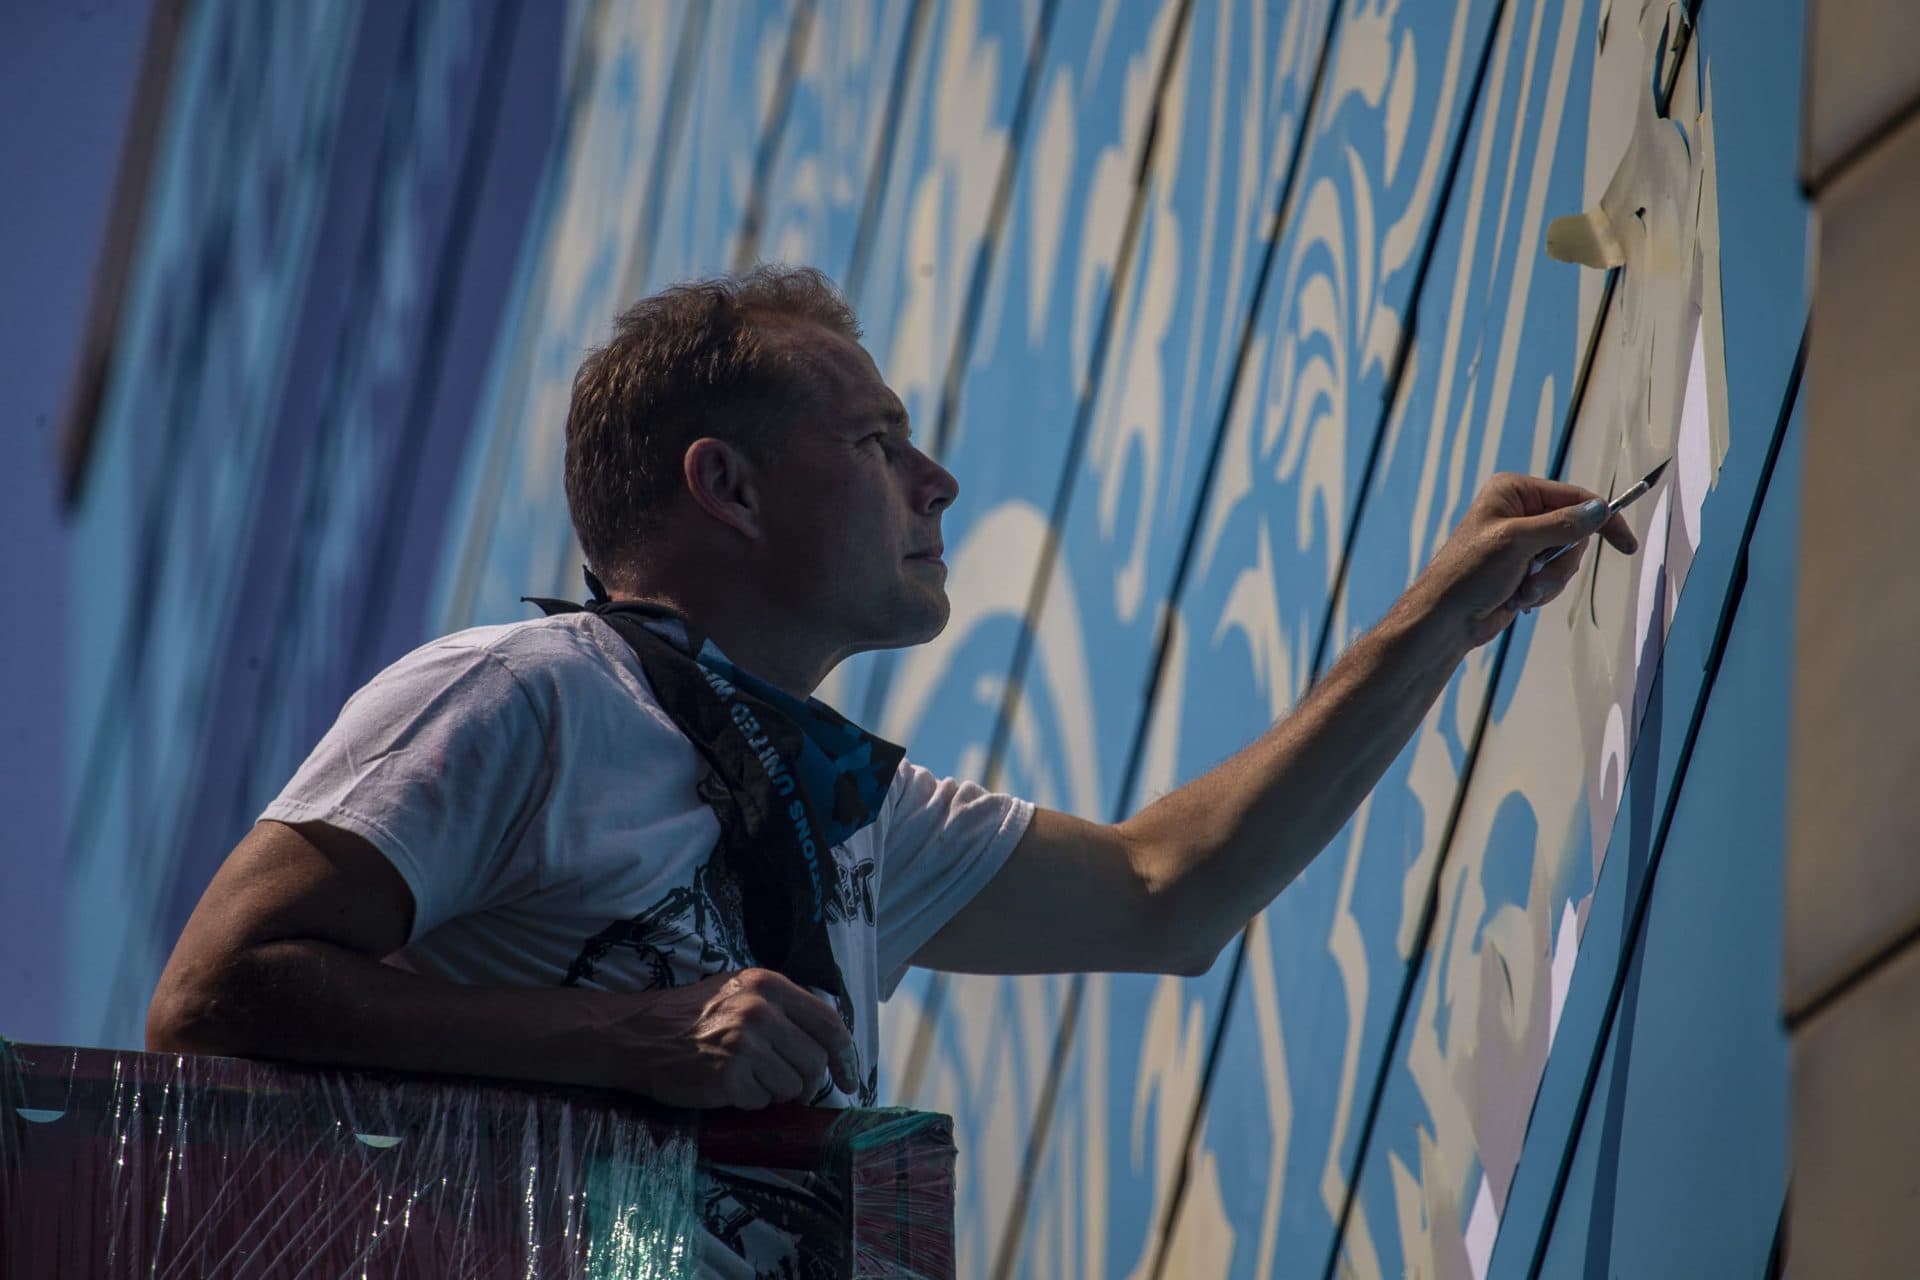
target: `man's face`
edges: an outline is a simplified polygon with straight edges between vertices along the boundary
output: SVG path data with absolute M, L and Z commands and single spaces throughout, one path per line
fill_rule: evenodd
M 783 614 L 845 652 L 922 643 L 940 633 L 949 615 L 940 516 L 958 495 L 957 481 L 911 442 L 906 411 L 863 347 L 827 330 L 807 325 L 792 335 L 814 368 L 822 391 L 815 411 L 799 418 L 754 471 L 763 507 L 763 565 L 768 571 L 767 589 L 779 598 Z

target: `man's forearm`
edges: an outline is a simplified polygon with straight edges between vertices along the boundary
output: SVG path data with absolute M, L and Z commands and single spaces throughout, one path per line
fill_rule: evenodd
M 1208 959 L 1301 872 L 1342 827 L 1410 738 L 1468 649 L 1460 635 L 1404 599 L 1389 616 L 1352 646 L 1289 716 L 1224 764 L 1148 806 L 1122 827 L 1183 933 Z
M 229 959 L 218 976 L 191 991 L 159 992 L 149 1026 L 149 1044 L 159 1050 L 266 1058 L 307 1063 L 477 1075 L 563 1084 L 609 1086 L 620 1074 L 609 1053 L 634 1031 L 632 1000 L 597 991 L 466 986 L 414 974 L 325 941 L 295 940 L 257 945 Z

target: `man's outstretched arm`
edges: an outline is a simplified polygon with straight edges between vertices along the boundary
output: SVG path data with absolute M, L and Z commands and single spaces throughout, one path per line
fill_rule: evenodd
M 851 1038 L 831 1006 L 778 974 L 751 969 L 664 991 L 624 994 L 569 988 L 509 988 L 460 985 L 422 976 L 380 962 L 406 942 L 415 906 L 406 884 L 388 861 L 361 836 L 324 824 L 262 821 L 237 846 L 202 897 L 173 952 L 148 1010 L 149 1049 L 494 1077 L 624 1089 L 673 1105 L 754 1107 L 809 1097 L 831 1069 L 842 1090 L 854 1091 Z
M 1624 552 L 1636 549 L 1633 536 L 1619 516 L 1606 521 L 1587 490 L 1528 477 L 1501 475 L 1491 480 L 1440 554 L 1382 621 L 1348 649 L 1289 716 L 1228 761 L 1114 826 L 1042 810 L 1001 871 L 914 959 L 931 967 L 984 972 L 1137 971 L 1191 974 L 1206 971 L 1225 944 L 1299 874 L 1339 831 L 1410 738 L 1466 653 L 1497 635 L 1519 612 L 1554 598 L 1574 576 L 1582 557 L 1578 547 L 1529 577 L 1536 556 L 1599 531 Z

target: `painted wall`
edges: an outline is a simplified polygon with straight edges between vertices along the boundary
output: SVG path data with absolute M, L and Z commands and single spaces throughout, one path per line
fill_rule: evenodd
M 66 1038 L 132 1045 L 157 969 L 210 872 L 362 680 L 433 634 L 526 616 L 518 595 L 578 592 L 559 470 L 568 379 L 622 302 L 667 282 L 765 257 L 821 265 L 849 290 L 876 358 L 964 492 L 947 521 L 953 624 L 932 646 L 849 662 L 822 694 L 920 759 L 1094 818 L 1116 819 L 1217 762 L 1271 723 L 1413 578 L 1492 471 L 1526 469 L 1617 492 L 1655 451 L 1679 455 L 1660 493 L 1633 509 L 1650 551 L 1611 559 L 1468 662 L 1348 829 L 1203 978 L 913 976 L 884 1012 L 885 1093 L 958 1118 L 963 1275 L 1759 1274 L 1786 1190 L 1786 1043 L 1776 997 L 1806 215 L 1793 178 L 1802 15 L 1791 0 L 1689 9 L 1652 0 L 662 0 L 435 0 L 290 8 L 201 0 L 191 6 L 73 546 L 88 575 L 69 618 Z M 1546 228 L 1589 207 L 1612 212 L 1613 270 L 1549 260 Z
M 148 0 L 100 6 L 24 5 L 8 7 L 0 49 L 0 175 L 5 175 L 6 197 L 0 200 L 0 560 L 7 589 L 0 630 L 0 812 L 8 815 L 0 841 L 0 1031 L 27 1039 L 58 1039 L 63 1025 L 65 868 L 61 768 L 71 728 L 65 716 L 70 560 L 58 443 L 86 316 L 88 286 L 104 233 L 148 19 Z

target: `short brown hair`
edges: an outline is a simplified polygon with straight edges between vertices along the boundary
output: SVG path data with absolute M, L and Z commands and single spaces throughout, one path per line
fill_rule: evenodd
M 712 435 L 760 452 L 779 441 L 769 427 L 811 408 L 818 393 L 806 355 L 785 338 L 795 321 L 818 325 L 856 342 L 862 334 L 855 313 L 833 283 L 817 269 L 760 265 L 746 272 L 675 285 L 639 301 L 617 316 L 612 339 L 586 356 L 575 376 L 566 428 L 565 489 L 574 529 L 587 559 L 599 577 L 624 586 L 631 557 L 660 526 L 666 509 L 682 488 L 681 458 L 692 441 Z

